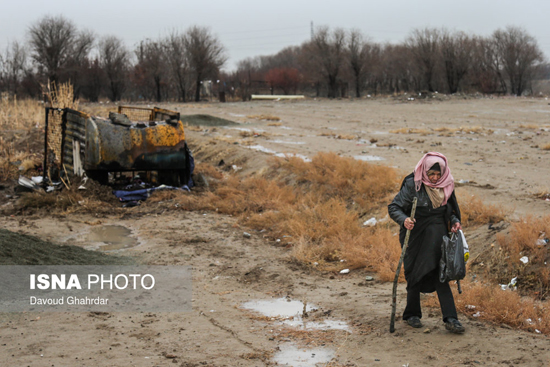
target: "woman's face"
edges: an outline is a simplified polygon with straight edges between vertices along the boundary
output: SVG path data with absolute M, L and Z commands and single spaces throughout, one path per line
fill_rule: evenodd
M 434 184 L 438 182 L 441 177 L 441 172 L 437 171 L 430 171 L 427 173 L 428 177 L 428 178 L 432 184 Z

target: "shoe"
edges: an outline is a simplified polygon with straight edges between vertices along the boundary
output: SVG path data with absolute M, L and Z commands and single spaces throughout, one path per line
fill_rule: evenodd
M 464 333 L 465 329 L 464 327 L 457 319 L 453 318 L 448 318 L 446 322 L 445 323 L 445 328 L 452 333 L 459 334 L 460 334 Z
M 420 320 L 420 318 L 416 316 L 412 316 L 406 320 L 409 326 L 413 327 L 414 328 L 421 328 L 423 325 Z

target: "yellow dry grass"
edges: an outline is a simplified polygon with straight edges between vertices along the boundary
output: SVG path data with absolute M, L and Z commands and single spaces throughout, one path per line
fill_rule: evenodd
M 357 139 L 357 136 L 344 134 L 329 133 L 326 132 L 318 134 L 318 136 L 330 137 L 335 139 L 352 140 Z
M 44 105 L 39 101 L 28 99 L 19 100 L 16 96 L 10 97 L 8 94 L 4 93 L 0 96 L 0 127 L 4 130 L 27 130 L 31 128 L 43 126 L 44 122 Z
M 545 217 L 537 218 L 530 216 L 520 219 L 518 222 L 512 223 L 510 231 L 507 236 L 501 235 L 497 237 L 497 242 L 500 246 L 509 256 L 510 261 L 514 264 L 519 266 L 519 257 L 527 255 L 529 259 L 529 263 L 543 265 L 546 260 L 547 251 L 544 239 L 550 237 L 550 215 Z
M 458 128 L 442 127 L 437 127 L 433 129 L 435 131 L 445 136 L 451 136 L 454 134 L 484 134 L 489 135 L 493 133 L 493 130 L 484 128 L 479 126 L 462 126 Z
M 477 319 L 490 321 L 499 325 L 503 324 L 520 329 L 533 332 L 537 330 L 541 333 L 546 335 L 550 334 L 550 306 L 548 302 L 542 302 L 529 298 L 523 297 L 517 292 L 508 290 L 504 292 L 498 285 L 480 282 L 475 282 L 464 279 L 461 283 L 463 293 L 459 295 L 456 291 L 456 287 L 452 286 L 455 298 L 457 309 L 471 317 L 475 314 Z M 440 307 L 436 297 L 432 295 L 425 302 L 426 306 Z
M 497 223 L 505 219 L 510 213 L 510 211 L 501 206 L 484 204 L 479 197 L 470 194 L 459 192 L 457 198 L 461 212 L 461 221 L 463 226 L 480 225 L 490 223 Z
M 542 146 L 541 147 L 542 150 L 550 150 L 550 143 L 549 143 L 547 144 L 546 144 Z
M 239 132 L 239 135 L 244 138 L 253 137 L 268 137 L 266 136 L 270 135 L 265 132 L 258 131 L 254 130 L 243 130 Z
M 391 133 L 398 134 L 416 134 L 425 135 L 432 134 L 432 131 L 426 129 L 410 128 L 399 128 L 401 129 L 396 129 L 388 131 Z
M 272 115 L 266 114 L 261 114 L 259 115 L 248 115 L 247 118 L 250 119 L 262 120 L 271 121 L 280 121 L 281 119 L 280 117 Z
M 266 126 L 272 126 L 277 127 L 282 126 L 282 123 L 270 123 Z

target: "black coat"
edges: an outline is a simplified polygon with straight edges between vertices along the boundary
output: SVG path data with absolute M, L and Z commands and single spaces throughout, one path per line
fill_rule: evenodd
M 388 211 L 391 218 L 400 225 L 400 242 L 403 247 L 406 230 L 404 222 L 411 214 L 413 197 L 417 197 L 417 207 L 415 216 L 416 222 L 410 235 L 408 247 L 404 259 L 405 276 L 409 287 L 421 282 L 421 292 L 433 292 L 435 288 L 435 282 L 438 278 L 439 261 L 441 257 L 441 245 L 443 236 L 448 234 L 452 225 L 461 220 L 460 212 L 454 190 L 446 205 L 434 209 L 423 183 L 419 191 L 415 190 L 414 174 L 410 174 L 404 179 L 399 192 L 388 207 Z

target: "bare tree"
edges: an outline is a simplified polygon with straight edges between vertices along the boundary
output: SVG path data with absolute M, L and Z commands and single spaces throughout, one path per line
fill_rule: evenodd
M 0 87 L 11 94 L 16 94 L 19 87 L 28 70 L 26 49 L 16 41 L 6 47 L 4 55 L 0 55 Z
M 187 89 L 190 77 L 189 53 L 186 47 L 186 35 L 173 31 L 169 35 L 164 42 L 164 44 L 166 51 L 166 61 L 170 69 L 170 72 L 175 83 L 178 91 L 180 101 L 186 102 Z
M 517 27 L 509 26 L 503 30 L 499 29 L 493 33 L 493 37 L 503 68 L 507 74 L 512 94 L 520 96 L 531 82 L 535 75 L 536 66 L 543 61 L 543 55 L 538 45 L 536 40 L 523 29 Z
M 45 16 L 40 20 L 29 28 L 30 45 L 32 52 L 32 57 L 46 75 L 51 82 L 58 82 L 60 75 L 60 71 L 71 63 L 78 65 L 82 58 L 87 56 L 93 44 L 94 38 L 92 32 L 79 32 L 74 24 L 69 20 L 61 16 Z
M 315 33 L 312 40 L 304 45 L 305 53 L 303 60 L 308 65 L 306 69 L 317 71 L 327 84 L 328 90 L 328 98 L 334 98 L 337 96 L 340 71 L 344 65 L 346 54 L 346 35 L 344 29 L 336 29 L 330 32 L 328 27 L 324 26 L 318 28 Z
M 137 71 L 144 80 L 145 88 L 152 80 L 153 84 L 153 95 L 157 102 L 162 102 L 162 88 L 166 74 L 166 67 L 164 55 L 164 49 L 160 41 L 155 41 L 147 39 L 147 40 L 141 42 L 135 52 L 138 59 L 138 63 L 136 66 Z
M 457 92 L 461 81 L 467 72 L 472 61 L 473 48 L 471 39 L 463 32 L 450 33 L 447 29 L 441 32 L 440 44 L 446 79 L 450 94 Z
M 194 76 L 195 84 L 195 102 L 200 101 L 200 89 L 203 79 L 209 77 L 214 77 L 218 73 L 220 68 L 223 66 L 227 59 L 225 55 L 225 49 L 219 40 L 215 36 L 211 34 L 209 29 L 204 27 L 194 26 L 187 30 L 185 37 L 186 41 L 186 48 L 189 55 L 189 67 Z
M 361 31 L 355 29 L 350 31 L 348 45 L 349 61 L 349 65 L 353 76 L 355 88 L 355 96 L 360 99 L 363 83 L 364 85 L 365 74 L 367 67 L 367 57 L 370 50 L 370 45 L 367 44 Z
M 249 100 L 251 96 L 252 92 L 253 82 L 262 79 L 260 75 L 261 65 L 261 57 L 254 58 L 247 58 L 238 62 L 237 67 L 237 71 L 234 73 L 233 78 L 237 85 L 239 95 L 243 101 Z
M 473 87 L 483 93 L 506 93 L 507 87 L 503 76 L 501 63 L 496 44 L 492 38 L 488 38 L 477 36 L 472 37 L 473 53 L 473 57 L 470 69 L 470 82 Z
M 117 101 L 121 99 L 127 83 L 128 71 L 130 64 L 130 55 L 122 40 L 114 36 L 106 36 L 99 41 L 99 63 L 105 74 L 107 80 L 109 93 L 108 96 L 111 101 Z
M 413 58 L 421 74 L 423 82 L 424 82 L 430 92 L 434 92 L 434 78 L 439 54 L 438 50 L 440 37 L 440 32 L 436 29 L 424 28 L 426 29 L 415 29 L 407 39 L 406 44 L 409 48 L 413 56 Z

